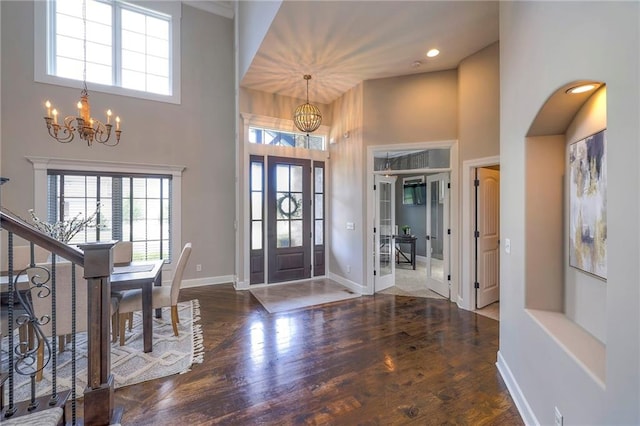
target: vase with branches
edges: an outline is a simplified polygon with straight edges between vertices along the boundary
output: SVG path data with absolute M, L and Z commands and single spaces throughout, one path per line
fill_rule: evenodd
M 97 203 L 95 212 L 84 219 L 83 216 L 80 212 L 71 219 L 67 220 L 62 220 L 51 223 L 42 220 L 37 217 L 33 209 L 29 210 L 32 220 L 33 226 L 40 231 L 59 241 L 68 244 L 78 232 L 86 228 L 94 228 L 98 226 L 97 222 L 100 212 L 100 203 Z

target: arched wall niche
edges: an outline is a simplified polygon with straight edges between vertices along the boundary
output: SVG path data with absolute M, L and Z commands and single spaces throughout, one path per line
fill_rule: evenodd
M 569 266 L 568 238 L 569 210 L 567 169 L 568 165 L 567 154 L 569 145 L 606 128 L 606 84 L 590 80 L 577 80 L 568 83 L 559 88 L 545 101 L 532 123 L 525 139 L 526 172 L 525 217 L 526 254 L 525 261 L 525 307 L 528 313 L 573 356 L 604 386 L 606 343 L 606 281 Z M 576 94 L 568 93 L 569 89 L 588 83 L 595 83 L 595 88 L 587 92 Z

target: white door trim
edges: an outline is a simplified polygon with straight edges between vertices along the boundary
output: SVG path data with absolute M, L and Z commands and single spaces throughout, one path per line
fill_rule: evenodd
M 451 298 L 462 308 L 468 310 L 475 310 L 473 271 L 474 264 L 472 260 L 473 234 L 472 236 L 473 213 L 472 209 L 473 205 L 472 197 L 473 179 L 472 171 L 476 168 L 496 165 L 500 164 L 500 156 L 491 156 L 482 158 L 464 161 L 462 165 L 462 179 L 461 183 L 462 191 L 462 207 L 461 212 L 462 230 L 460 243 L 461 251 L 461 277 L 458 288 L 457 299 Z

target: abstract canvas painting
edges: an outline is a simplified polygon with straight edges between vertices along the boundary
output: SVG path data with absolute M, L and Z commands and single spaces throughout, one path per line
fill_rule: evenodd
M 604 279 L 607 279 L 607 217 L 606 213 L 607 197 L 606 148 L 605 131 L 604 130 L 570 145 L 569 150 L 569 167 L 570 179 L 569 188 L 570 208 L 569 239 L 570 243 L 569 252 L 570 265 Z

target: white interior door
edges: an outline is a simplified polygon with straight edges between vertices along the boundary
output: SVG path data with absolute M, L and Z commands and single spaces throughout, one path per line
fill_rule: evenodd
M 476 205 L 477 213 L 476 228 L 477 246 L 476 265 L 477 270 L 476 277 L 476 308 L 481 308 L 499 300 L 499 264 L 500 260 L 499 239 L 500 222 L 499 217 L 499 171 L 482 168 L 477 168 L 477 175 L 476 196 L 477 201 Z
M 449 178 L 448 172 L 427 176 L 426 191 L 427 222 L 426 226 L 427 234 L 426 254 L 427 260 L 427 285 L 429 289 L 445 297 L 450 299 L 449 272 L 449 241 L 450 237 L 448 233 L 449 225 L 449 192 L 448 188 Z
M 379 176 L 375 175 L 375 205 L 374 232 L 374 254 L 375 258 L 374 291 L 380 291 L 392 286 L 395 284 L 395 264 L 394 260 L 395 250 L 394 238 L 395 220 L 395 185 L 396 177 Z

